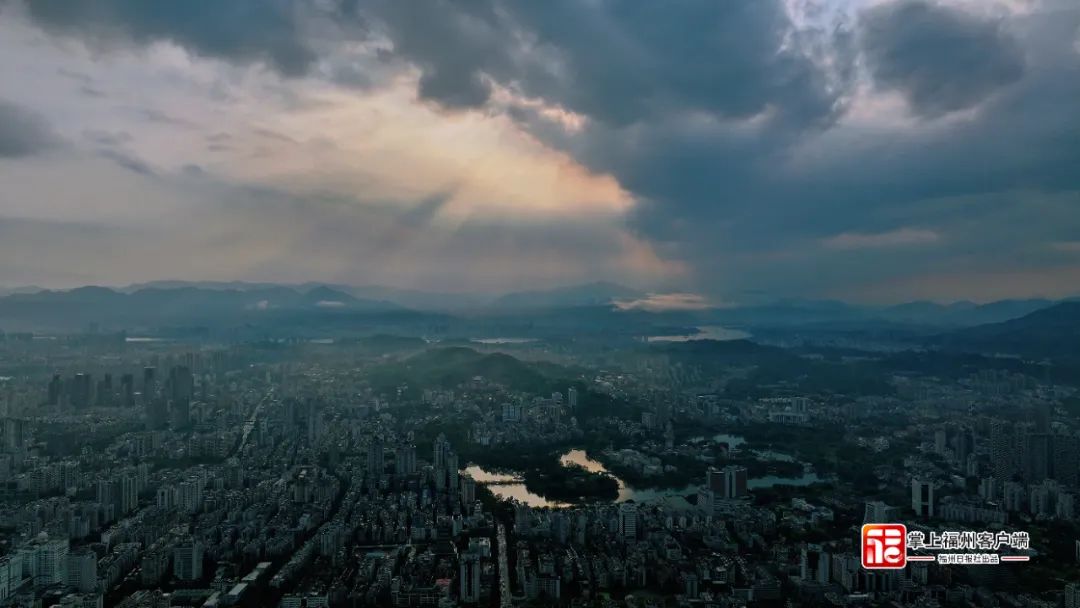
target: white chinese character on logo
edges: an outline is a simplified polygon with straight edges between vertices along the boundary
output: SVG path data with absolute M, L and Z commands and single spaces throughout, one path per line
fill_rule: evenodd
M 953 531 L 947 531 L 942 533 L 942 544 L 945 549 L 956 549 L 960 548 L 960 536 L 959 532 Z
M 1015 532 L 1010 535 L 1009 545 L 1013 548 L 1021 550 L 1030 548 L 1030 540 L 1028 532 Z
M 959 540 L 959 548 L 963 549 L 972 550 L 976 549 L 976 533 L 973 531 L 964 531 L 960 533 Z
M 926 546 L 925 541 L 925 534 L 920 531 L 910 531 L 907 535 L 907 544 L 910 549 L 915 550 L 924 548 Z
M 941 534 L 940 534 L 931 530 L 930 534 L 929 541 L 926 547 L 927 549 L 936 550 L 941 550 L 943 547 Z
M 1003 531 L 999 531 L 995 537 L 995 550 L 999 549 L 1003 545 L 1009 545 L 1011 541 L 1011 535 L 1007 532 Z

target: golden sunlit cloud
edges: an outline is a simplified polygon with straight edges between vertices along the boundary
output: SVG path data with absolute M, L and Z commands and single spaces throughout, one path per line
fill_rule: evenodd
M 714 307 L 706 298 L 700 295 L 691 293 L 650 293 L 646 297 L 633 300 L 623 300 L 615 302 L 616 307 L 621 310 L 642 310 L 650 312 L 683 311 L 703 310 Z
M 544 119 L 560 127 L 569 133 L 578 133 L 585 127 L 587 120 L 585 116 L 539 98 L 531 98 L 516 93 L 504 86 L 493 83 L 492 90 L 492 102 L 501 107 L 531 110 Z
M 477 215 L 498 218 L 512 218 L 612 216 L 626 212 L 633 200 L 612 176 L 591 173 L 568 155 L 545 146 L 504 115 L 475 111 L 447 113 L 415 99 L 416 84 L 412 78 L 402 78 L 388 87 L 362 95 L 325 87 L 312 95 L 320 101 L 299 112 L 267 114 L 248 141 L 220 158 L 218 167 L 239 179 L 272 184 L 294 192 L 330 192 L 364 201 L 397 202 L 407 206 L 436 195 L 448 198 L 436 217 L 452 224 Z

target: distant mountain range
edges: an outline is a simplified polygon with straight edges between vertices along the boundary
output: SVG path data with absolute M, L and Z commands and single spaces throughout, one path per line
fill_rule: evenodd
M 595 282 L 586 284 L 542 290 L 515 292 L 502 295 L 491 302 L 490 308 L 519 309 L 543 309 L 608 305 L 619 300 L 631 300 L 645 297 L 644 292 L 610 282 Z
M 43 288 L 36 286 L 28 286 L 8 287 L 0 286 L 0 297 L 3 297 L 14 294 L 34 293 L 45 290 Z
M 433 292 L 382 286 L 356 286 L 328 283 L 281 284 L 263 282 L 163 280 L 132 284 L 124 287 L 107 288 L 114 292 L 125 294 L 134 294 L 148 290 L 167 291 L 190 289 L 204 291 L 264 294 L 282 290 L 304 293 L 317 289 L 329 289 L 362 301 L 389 303 L 405 308 L 432 311 L 549 309 L 609 305 L 618 300 L 630 300 L 646 296 L 644 292 L 610 282 L 599 282 L 542 290 L 533 290 L 500 294 Z M 32 294 L 48 291 L 41 288 L 29 286 L 10 288 L 0 287 L 0 297 L 16 294 Z M 60 290 L 49 293 L 69 293 L 77 290 Z
M 1080 359 L 1080 301 L 1065 301 L 1014 319 L 956 330 L 936 337 L 932 340 L 932 344 L 945 349 L 978 352 L 992 352 L 1030 357 L 1048 357 Z
M 1038 310 L 1052 306 L 1056 302 L 1046 299 L 1008 299 L 982 304 L 966 301 L 944 304 L 923 301 L 907 303 L 884 308 L 881 312 L 882 317 L 892 321 L 914 323 L 967 326 L 998 322 L 1023 316 Z
M 269 325 L 268 320 L 287 321 L 296 329 L 348 325 L 351 317 L 379 314 L 411 315 L 413 336 L 432 332 L 464 337 L 479 335 L 514 336 L 572 335 L 585 329 L 634 336 L 692 332 L 694 327 L 717 325 L 758 331 L 873 332 L 897 330 L 916 340 L 933 335 L 933 344 L 954 347 L 1020 346 L 1020 334 L 1008 339 L 1015 326 L 981 327 L 1013 321 L 1039 324 L 1042 317 L 1031 313 L 1054 310 L 1064 304 L 1045 299 L 1005 300 L 983 304 L 914 302 L 891 306 L 865 306 L 836 301 L 787 299 L 764 303 L 693 310 L 649 311 L 632 307 L 626 311 L 613 304 L 647 298 L 652 294 L 614 283 L 600 282 L 550 289 L 515 292 L 502 295 L 436 293 L 386 287 L 307 283 L 295 286 L 269 283 L 157 281 L 119 288 L 85 287 L 60 291 L 20 288 L 0 292 L 0 329 L 41 328 L 79 330 L 94 322 L 105 328 L 137 328 L 200 325 L 222 328 L 234 325 Z M 1046 340 L 1059 337 L 1049 329 Z M 972 327 L 971 332 L 949 332 Z
M 717 309 L 712 313 L 718 322 L 750 326 L 774 327 L 779 326 L 820 326 L 836 328 L 854 328 L 870 326 L 895 325 L 932 329 L 972 326 L 1009 320 L 1052 305 L 1054 301 L 1042 299 L 1004 300 L 983 304 L 960 302 L 945 304 L 923 301 L 887 306 L 864 306 L 835 301 L 789 299 L 763 304 Z
M 103 289 L 129 295 L 148 290 L 169 291 L 192 289 L 202 291 L 229 292 L 258 295 L 275 295 L 290 303 L 297 298 L 289 293 L 307 294 L 316 289 L 338 292 L 326 300 L 366 302 L 426 311 L 495 310 L 515 311 L 603 306 L 644 298 L 650 295 L 642 290 L 604 281 L 546 289 L 520 291 L 500 294 L 433 292 L 382 286 L 356 286 L 328 283 L 283 284 L 262 282 L 161 280 Z M 830 300 L 778 299 L 769 301 L 713 309 L 713 316 L 742 324 L 773 324 L 877 320 L 913 325 L 950 326 L 970 326 L 1013 319 L 1055 304 L 1053 299 L 1008 299 L 982 304 L 965 301 L 943 304 L 927 301 L 919 301 L 887 306 L 866 306 Z M 52 291 L 33 286 L 0 288 L 0 297 L 41 293 L 76 293 L 80 289 Z
M 29 327 L 80 329 L 94 322 L 105 328 L 122 328 L 145 327 L 167 324 L 209 324 L 214 325 L 244 322 L 251 318 L 283 313 L 331 314 L 349 312 L 382 312 L 402 310 L 397 304 L 384 301 L 362 300 L 342 291 L 322 286 L 303 291 L 277 286 L 244 290 L 186 287 L 166 288 L 144 288 L 126 292 L 103 287 L 90 286 L 63 291 L 44 290 L 33 293 L 16 293 L 0 298 L 0 323 Z
M 234 281 L 223 282 L 215 281 L 154 281 L 130 285 L 116 290 L 128 293 L 148 288 L 171 289 L 190 287 L 213 290 L 255 291 L 283 287 L 303 292 L 320 287 L 326 287 L 349 294 L 358 299 L 391 302 L 403 307 L 419 310 L 458 310 L 483 306 L 491 300 L 489 296 L 467 293 L 432 292 L 383 286 L 353 286 L 344 284 L 322 283 L 283 284 Z

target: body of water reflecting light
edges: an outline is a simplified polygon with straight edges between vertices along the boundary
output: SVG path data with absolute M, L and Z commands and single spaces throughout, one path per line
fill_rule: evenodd
M 677 496 L 683 497 L 698 493 L 699 485 L 691 484 L 681 488 L 635 488 L 610 472 L 601 462 L 589 457 L 583 449 L 571 449 L 561 455 L 559 459 L 564 466 L 576 465 L 594 473 L 607 474 L 614 478 L 618 485 L 617 502 L 633 501 L 646 502 Z M 519 474 L 489 470 L 477 465 L 470 465 L 464 470 L 479 483 L 487 486 L 497 496 L 504 499 L 514 499 L 534 507 L 564 508 L 570 505 L 549 499 L 528 489 Z M 782 485 L 806 486 L 819 482 L 826 481 L 807 467 L 802 476 L 792 477 L 766 476 L 748 479 L 747 486 L 750 490 Z M 796 460 L 791 455 L 769 450 L 762 450 L 754 453 L 763 459 L 792 462 Z M 717 434 L 712 440 L 728 444 L 730 448 L 736 449 L 746 441 L 737 435 Z

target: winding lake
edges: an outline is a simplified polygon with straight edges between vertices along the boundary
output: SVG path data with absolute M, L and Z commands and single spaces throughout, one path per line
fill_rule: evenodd
M 612 473 L 600 462 L 591 458 L 581 449 L 571 449 L 561 455 L 559 460 L 564 466 L 577 465 L 591 472 L 611 475 L 618 484 L 617 502 L 633 501 L 646 502 L 671 497 L 696 494 L 700 486 L 693 483 L 682 488 L 668 488 L 662 489 L 634 488 Z M 479 483 L 487 486 L 497 496 L 504 499 L 513 499 L 535 507 L 563 508 L 571 505 L 548 499 L 527 489 L 520 475 L 509 472 L 496 472 L 477 465 L 470 465 L 464 470 Z M 808 468 L 801 477 L 790 477 L 766 476 L 748 479 L 747 484 L 748 489 L 766 488 L 780 485 L 805 486 L 825 480 Z M 793 462 L 793 456 L 779 452 L 762 450 L 754 452 L 760 459 Z M 726 443 L 733 449 L 746 442 L 743 438 L 733 435 L 720 434 L 713 437 L 714 441 Z
M 534 507 L 549 507 L 556 508 L 565 507 L 569 505 L 548 499 L 527 489 L 520 476 L 515 474 L 490 471 L 477 465 L 469 465 L 463 471 L 475 479 L 478 484 L 485 485 L 498 497 L 505 500 L 512 499 Z

